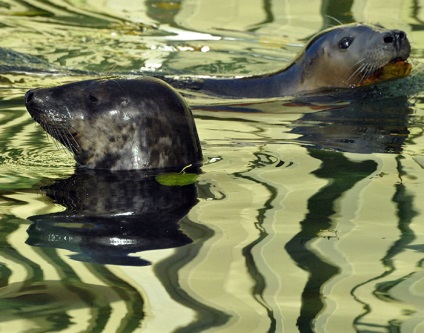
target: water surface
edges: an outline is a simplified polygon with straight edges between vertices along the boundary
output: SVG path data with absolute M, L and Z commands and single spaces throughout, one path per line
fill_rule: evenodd
M 196 0 L 164 1 L 70 0 L 0 1 L 0 214 L 0 331 L 30 332 L 424 332 L 424 234 L 422 205 L 424 176 L 423 105 L 421 63 L 423 56 L 423 4 L 419 1 L 332 1 Z M 413 76 L 385 85 L 368 99 L 360 99 L 352 103 L 323 100 L 295 100 L 289 99 L 224 101 L 214 98 L 189 95 L 205 156 L 205 164 L 195 183 L 176 187 L 161 184 L 158 179 L 138 173 L 115 174 L 75 171 L 73 159 L 34 123 L 24 108 L 23 95 L 27 89 L 101 76 L 153 74 L 246 75 L 268 72 L 287 65 L 311 35 L 338 22 L 364 21 L 406 30 L 413 46 Z

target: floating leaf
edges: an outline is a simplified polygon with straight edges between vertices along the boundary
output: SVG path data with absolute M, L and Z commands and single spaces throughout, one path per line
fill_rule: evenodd
M 188 185 L 193 184 L 196 182 L 198 176 L 197 174 L 189 173 L 168 173 L 164 174 L 158 175 L 155 178 L 158 183 L 165 186 L 184 186 Z

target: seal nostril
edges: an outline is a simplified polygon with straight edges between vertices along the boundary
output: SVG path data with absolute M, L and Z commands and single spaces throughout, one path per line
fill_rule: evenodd
M 390 44 L 394 42 L 394 37 L 391 35 L 386 35 L 383 40 L 385 42 L 383 43 L 387 43 Z
M 395 32 L 395 38 L 400 39 L 400 40 L 405 38 L 406 36 L 406 34 L 402 31 L 397 31 L 399 32 Z
M 31 90 L 30 89 L 27 93 L 26 91 L 25 98 L 25 102 L 28 103 L 33 100 L 34 94 L 35 93 Z

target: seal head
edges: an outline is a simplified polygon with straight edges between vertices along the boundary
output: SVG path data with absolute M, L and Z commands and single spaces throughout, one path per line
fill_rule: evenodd
M 398 30 L 389 30 L 379 27 L 357 24 L 337 27 L 323 32 L 312 39 L 294 62 L 295 66 L 299 68 L 299 76 L 296 90 L 311 91 L 321 88 L 344 87 L 355 87 L 367 83 L 367 79 L 374 75 L 386 65 L 393 62 L 407 60 L 410 54 L 410 45 L 405 32 Z
M 43 129 L 72 152 L 78 165 L 94 169 L 120 170 L 153 169 L 180 170 L 189 165 L 200 166 L 202 158 L 201 149 L 197 132 L 191 111 L 181 96 L 171 87 L 163 81 L 153 78 L 143 78 L 139 79 L 118 79 L 81 81 L 51 88 L 29 90 L 25 96 L 26 107 L 33 119 L 41 125 Z

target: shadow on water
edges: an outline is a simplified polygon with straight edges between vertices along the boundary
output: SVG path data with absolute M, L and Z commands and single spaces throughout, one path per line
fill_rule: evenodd
M 155 249 L 175 248 L 191 243 L 191 239 L 179 229 L 179 222 L 197 202 L 196 188 L 194 184 L 182 186 L 167 186 L 159 184 L 155 176 L 149 176 L 142 172 L 115 172 L 84 170 L 77 170 L 75 174 L 68 179 L 58 180 L 42 189 L 53 201 L 67 208 L 62 212 L 29 217 L 33 224 L 28 228 L 28 244 L 33 246 L 62 248 L 75 252 L 70 258 L 88 262 L 137 266 L 148 265 L 149 261 L 128 255 L 132 253 Z

